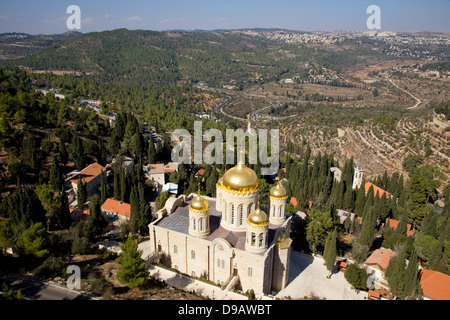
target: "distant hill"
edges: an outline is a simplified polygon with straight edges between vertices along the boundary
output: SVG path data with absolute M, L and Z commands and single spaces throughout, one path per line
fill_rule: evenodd
M 333 48 L 314 48 L 307 46 L 292 45 L 257 37 L 240 32 L 227 31 L 219 32 L 197 32 L 175 31 L 162 32 L 138 30 L 117 29 L 112 31 L 95 32 L 84 34 L 66 34 L 59 38 L 50 35 L 48 46 L 14 61 L 8 61 L 9 65 L 14 65 L 37 71 L 59 71 L 83 73 L 102 81 L 127 83 L 133 85 L 160 85 L 184 82 L 204 82 L 211 86 L 219 87 L 233 82 L 238 88 L 246 84 L 261 81 L 272 81 L 294 75 L 305 68 L 305 62 L 316 61 L 321 64 L 325 64 L 327 68 L 340 68 L 365 62 L 359 56 L 371 59 L 375 53 L 370 49 L 352 47 L 340 48 L 338 53 L 333 52 Z M 70 37 L 65 41 L 61 41 L 65 37 Z
M 74 31 L 70 31 L 62 34 L 46 35 L 33 35 L 22 33 L 6 33 L 0 34 L 0 62 L 5 60 L 16 59 L 30 55 L 50 46 L 55 45 L 82 35 L 82 33 Z

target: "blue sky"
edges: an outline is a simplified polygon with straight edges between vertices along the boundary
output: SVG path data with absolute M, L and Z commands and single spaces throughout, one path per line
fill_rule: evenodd
M 111 0 L 88 1 L 70 0 L 0 0 L 0 32 L 17 32 L 51 34 L 69 31 L 66 25 L 66 21 L 70 15 L 65 12 L 69 5 L 78 5 L 81 10 L 81 32 L 85 33 L 95 31 L 111 30 L 119 28 L 156 30 L 185 29 L 219 29 L 252 28 L 256 27 L 267 28 L 273 27 L 309 31 L 344 30 L 367 31 L 366 20 L 371 15 L 366 13 L 367 6 L 374 4 L 381 8 L 381 30 L 398 31 L 431 31 L 450 32 L 450 0 L 430 0 L 426 1 L 408 0 L 307 0 L 279 0 L 275 1 L 261 0 L 132 0 L 125 1 Z

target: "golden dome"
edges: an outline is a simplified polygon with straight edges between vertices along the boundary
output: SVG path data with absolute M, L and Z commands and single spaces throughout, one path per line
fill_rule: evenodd
M 246 166 L 242 163 L 240 163 L 226 171 L 223 177 L 222 183 L 225 188 L 233 192 L 240 192 L 242 193 L 247 192 L 251 192 L 257 189 L 258 185 L 258 178 L 255 172 L 251 169 Z
M 286 240 L 287 238 L 284 232 L 283 233 L 282 231 L 278 233 L 278 238 L 277 236 L 276 244 L 278 245 Z
M 217 183 L 217 186 L 222 187 L 223 185 L 223 177 L 220 177 Z
M 283 199 L 287 197 L 287 192 L 286 190 L 280 182 L 279 180 L 278 183 L 272 188 L 271 188 L 269 196 L 272 198 L 279 199 Z
M 256 210 L 250 213 L 247 219 L 247 222 L 249 225 L 259 227 L 267 225 L 269 221 L 267 214 L 259 208 L 259 202 Z
M 189 205 L 189 209 L 195 211 L 205 211 L 209 209 L 209 205 L 208 201 L 201 196 L 199 192 L 197 196 L 197 197 L 192 200 Z
M 276 244 L 276 246 L 280 248 L 280 249 L 287 248 L 291 245 L 292 241 L 292 239 L 288 238 L 284 232 L 280 231 L 277 237 Z

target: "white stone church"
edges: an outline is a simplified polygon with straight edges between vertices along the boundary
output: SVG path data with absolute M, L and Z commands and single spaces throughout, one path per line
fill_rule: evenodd
M 253 289 L 256 294 L 277 292 L 286 286 L 289 275 L 289 260 L 291 248 L 290 229 L 291 218 L 286 216 L 285 212 L 287 196 L 286 190 L 279 181 L 270 191 L 270 209 L 268 214 L 260 209 L 259 200 L 258 179 L 256 173 L 241 162 L 234 167 L 226 171 L 216 184 L 217 198 L 210 198 L 199 194 L 169 199 L 164 210 L 160 210 L 158 218 L 149 225 L 149 239 L 146 243 L 146 257 L 151 261 L 159 259 L 173 269 L 193 277 L 202 277 L 224 287 L 240 289 L 244 292 Z

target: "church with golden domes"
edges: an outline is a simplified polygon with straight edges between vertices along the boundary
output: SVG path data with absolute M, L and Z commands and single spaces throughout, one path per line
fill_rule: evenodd
M 291 246 L 290 231 L 291 218 L 286 216 L 287 193 L 280 181 L 269 192 L 269 213 L 261 211 L 257 176 L 254 171 L 245 165 L 243 161 L 225 172 L 216 185 L 216 198 L 202 196 L 199 192 L 183 198 L 171 198 L 176 205 L 160 214 L 156 220 L 149 224 L 149 251 L 152 256 L 164 256 L 166 265 L 186 275 L 204 278 L 228 289 L 239 289 L 244 292 L 253 289 L 256 294 L 271 294 L 284 288 L 287 284 L 289 273 L 289 266 Z

